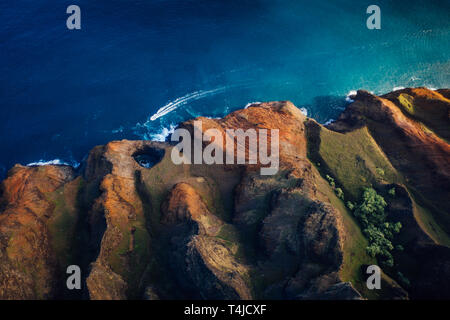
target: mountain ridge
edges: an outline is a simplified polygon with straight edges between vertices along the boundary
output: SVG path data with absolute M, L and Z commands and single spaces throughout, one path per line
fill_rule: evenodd
M 169 157 L 173 144 L 148 141 L 115 141 L 93 148 L 84 164 L 77 172 L 68 166 L 49 165 L 37 167 L 13 166 L 0 188 L 0 299 L 349 299 L 450 298 L 450 207 L 450 147 L 448 143 L 450 123 L 450 89 L 433 91 L 423 88 L 401 89 L 379 97 L 360 89 L 351 103 L 336 121 L 326 126 L 306 117 L 292 103 L 285 101 L 253 104 L 219 119 L 200 118 L 203 132 L 213 127 L 224 135 L 226 129 L 279 129 L 280 169 L 274 176 L 261 176 L 258 169 L 261 165 L 174 164 Z M 371 256 L 366 249 L 374 243 L 355 208 L 368 188 L 385 199 L 383 223 L 401 223 L 400 233 L 391 236 L 393 266 L 383 266 L 382 290 L 367 290 L 365 267 L 383 262 L 384 255 Z M 83 290 L 74 293 L 65 288 L 65 268 L 70 264 L 79 265 L 83 272 Z M 195 120 L 188 120 L 178 126 L 191 132 L 195 130 Z M 141 158 L 152 159 L 152 167 L 143 166 Z

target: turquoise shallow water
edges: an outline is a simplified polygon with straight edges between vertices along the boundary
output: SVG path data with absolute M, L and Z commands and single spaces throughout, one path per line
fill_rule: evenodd
M 76 1 L 82 11 L 82 30 L 70 31 L 65 28 L 66 8 L 72 1 L 42 1 L 18 0 L 13 2 L 0 1 L 0 94 L 1 98 L 0 135 L 0 175 L 13 164 L 58 159 L 65 162 L 79 162 L 93 146 L 115 139 L 161 139 L 177 122 L 200 115 L 218 117 L 254 101 L 291 100 L 299 107 L 306 108 L 309 115 L 323 122 L 336 117 L 346 105 L 345 97 L 352 90 L 363 88 L 378 94 L 390 91 L 395 87 L 424 86 L 433 88 L 450 87 L 450 1 L 376 1 L 381 8 L 382 30 L 366 29 L 366 8 L 373 2 L 361 1 L 282 1 L 270 0 L 234 1 L 118 0 Z

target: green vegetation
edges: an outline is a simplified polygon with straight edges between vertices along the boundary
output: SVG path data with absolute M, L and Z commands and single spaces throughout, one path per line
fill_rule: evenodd
M 391 252 L 393 251 L 394 247 L 392 243 L 395 234 L 399 233 L 402 226 L 400 222 L 394 223 L 386 221 L 387 214 L 385 212 L 385 208 L 387 204 L 383 197 L 376 192 L 373 188 L 365 188 L 362 199 L 362 201 L 355 209 L 354 214 L 357 218 L 363 228 L 363 232 L 369 241 L 369 245 L 366 249 L 370 256 L 378 258 L 382 264 L 391 267 L 394 265 L 394 260 Z
M 342 189 L 340 188 L 335 188 L 335 192 L 338 198 L 342 200 L 344 200 L 344 193 Z
M 390 189 L 389 189 L 388 193 L 391 197 L 395 197 L 395 187 L 394 187 Z
M 330 186 L 334 188 L 335 186 L 335 182 L 334 178 L 333 178 L 329 175 L 327 173 L 326 178 L 328 181 L 330 185 Z
M 384 170 L 380 168 L 376 168 L 376 173 L 380 176 L 384 176 Z
M 390 100 L 396 103 L 405 114 L 415 120 L 420 122 L 422 129 L 428 134 L 436 135 L 449 143 L 450 132 L 448 124 L 448 105 L 450 101 L 436 92 L 425 94 L 419 90 L 414 90 L 414 96 L 403 93 L 396 97 Z
M 351 201 L 347 201 L 347 204 L 346 205 L 348 209 L 352 211 L 354 210 L 356 205 L 352 202 Z
M 399 102 L 405 111 L 411 115 L 414 115 L 415 111 L 413 104 L 414 97 L 404 93 L 403 93 L 398 96 L 398 98 Z
M 327 174 L 326 177 L 330 185 L 334 191 L 336 195 L 339 199 L 344 200 L 344 193 L 342 189 L 343 188 L 337 187 L 336 189 L 336 184 L 334 178 Z

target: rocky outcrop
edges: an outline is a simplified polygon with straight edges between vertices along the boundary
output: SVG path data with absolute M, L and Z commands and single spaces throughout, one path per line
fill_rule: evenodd
M 249 243 L 248 253 L 253 261 L 252 267 L 253 282 L 267 283 L 264 289 L 256 295 L 261 298 L 290 299 L 313 297 L 313 293 L 318 296 L 330 286 L 341 282 L 338 272 L 342 265 L 342 225 L 338 211 L 322 201 L 324 196 L 316 187 L 318 179 L 323 179 L 313 169 L 307 157 L 304 121 L 307 119 L 290 101 L 258 104 L 233 113 L 222 119 L 202 119 L 202 131 L 217 127 L 224 137 L 227 129 L 247 128 L 269 129 L 279 129 L 280 169 L 278 175 L 266 177 L 260 175 L 256 170 L 260 165 L 246 166 L 242 178 L 235 191 L 235 207 L 232 219 L 233 224 L 244 233 Z M 195 123 L 190 121 L 181 125 L 193 132 Z M 313 285 L 320 281 L 322 285 Z M 328 278 L 325 282 L 320 279 Z
M 0 299 L 45 299 L 54 298 L 58 287 L 58 281 L 61 281 L 57 253 L 64 254 L 57 251 L 56 234 L 51 231 L 56 216 L 63 214 L 53 200 L 52 194 L 74 179 L 74 174 L 72 168 L 65 166 L 25 167 L 17 165 L 9 173 L 8 178 L 3 181 L 1 203 L 2 211 L 0 215 Z M 70 237 L 70 232 L 66 236 Z
M 95 150 L 91 153 L 86 166 L 86 178 L 88 182 L 98 183 L 101 194 L 94 202 L 90 213 L 91 224 L 97 220 L 99 216 L 103 216 L 106 221 L 106 228 L 102 236 L 99 253 L 95 261 L 92 265 L 90 273 L 86 281 L 89 293 L 90 299 L 123 299 L 136 295 L 135 290 L 139 290 L 140 280 L 143 275 L 150 251 L 149 238 L 142 200 L 136 188 L 137 178 L 142 168 L 134 158 L 138 154 L 147 154 L 151 156 L 155 154 L 164 153 L 164 146 L 157 143 L 140 141 L 109 142 L 102 150 Z M 142 239 L 139 251 L 135 250 L 135 237 Z M 96 225 L 91 225 L 92 230 L 96 230 Z
M 172 227 L 178 235 L 172 236 L 171 247 L 175 253 L 172 267 L 174 274 L 178 276 L 179 286 L 185 290 L 191 298 L 228 299 L 251 299 L 252 297 L 249 285 L 245 280 L 248 276 L 248 267 L 238 262 L 235 257 L 232 249 L 226 241 L 218 237 L 220 231 L 224 226 L 224 222 L 211 213 L 195 190 L 189 185 L 185 183 L 178 183 L 172 190 L 168 200 L 163 207 L 163 223 Z M 182 237 L 178 231 L 183 228 L 183 224 L 188 225 Z

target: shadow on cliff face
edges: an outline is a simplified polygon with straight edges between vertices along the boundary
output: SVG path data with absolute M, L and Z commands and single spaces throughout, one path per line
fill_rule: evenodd
M 392 221 L 399 221 L 402 225 L 402 232 L 400 233 L 398 242 L 404 247 L 404 250 L 397 250 L 394 255 L 395 261 L 397 261 L 398 267 L 407 278 L 401 277 L 393 273 L 394 269 L 388 269 L 384 271 L 388 273 L 408 290 L 412 299 L 442 299 L 450 296 L 450 285 L 448 281 L 450 273 L 450 248 L 435 243 L 421 228 L 414 216 L 414 204 L 408 192 L 404 186 L 391 184 L 384 186 L 385 192 L 395 186 L 396 197 L 390 200 L 388 209 L 389 219 Z M 421 260 L 421 264 L 416 262 Z
M 78 265 L 81 270 L 82 282 L 81 283 L 82 290 L 68 290 L 64 280 L 66 277 L 65 270 L 61 270 L 62 274 L 61 285 L 56 295 L 57 299 L 64 299 L 75 300 L 82 299 L 84 300 L 89 299 L 89 294 L 87 289 L 86 280 L 90 273 L 91 265 L 96 259 L 100 252 L 102 239 L 107 227 L 104 212 L 100 212 L 92 210 L 95 200 L 100 194 L 99 181 L 85 182 L 78 192 L 77 197 L 77 207 L 78 217 L 71 251 L 72 253 L 72 264 Z

